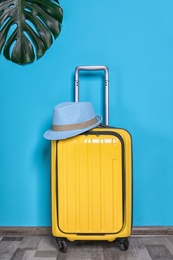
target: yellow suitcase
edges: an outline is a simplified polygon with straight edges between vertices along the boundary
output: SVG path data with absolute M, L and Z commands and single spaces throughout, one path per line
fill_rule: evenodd
M 74 137 L 63 140 L 55 141 L 51 141 L 51 165 L 52 177 L 51 181 L 52 203 L 52 233 L 56 238 L 60 252 L 67 252 L 67 246 L 66 239 L 70 241 L 81 240 L 102 240 L 113 241 L 118 238 L 120 243 L 120 249 L 123 251 L 127 250 L 129 246 L 128 237 L 130 236 L 132 224 L 132 151 L 131 136 L 126 130 L 109 127 L 106 124 Z M 90 69 L 95 70 L 99 67 L 77 67 L 77 69 Z M 103 70 L 103 67 L 98 68 Z

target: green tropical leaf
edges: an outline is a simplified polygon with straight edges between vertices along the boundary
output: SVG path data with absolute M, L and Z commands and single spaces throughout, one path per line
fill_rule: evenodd
M 10 60 L 15 63 L 22 65 L 33 62 L 43 56 L 44 54 L 49 48 L 60 33 L 63 16 L 63 11 L 60 5 L 58 0 L 0 0 L 0 52 L 2 52 L 6 59 Z

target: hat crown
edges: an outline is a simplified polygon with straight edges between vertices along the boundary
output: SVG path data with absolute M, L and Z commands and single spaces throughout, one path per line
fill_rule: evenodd
M 53 114 L 52 124 L 55 125 L 66 125 L 79 123 L 87 121 L 92 119 L 96 116 L 92 106 L 90 102 L 65 102 L 60 104 L 59 104 L 54 107 Z

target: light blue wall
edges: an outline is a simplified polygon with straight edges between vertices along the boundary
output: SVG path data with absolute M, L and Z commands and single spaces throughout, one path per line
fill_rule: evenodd
M 141 226 L 145 225 L 173 225 L 173 208 L 172 204 L 173 192 L 173 58 L 173 0 L 107 0 L 69 1 L 61 0 L 60 3 L 64 10 L 63 28 L 60 36 L 43 58 L 31 65 L 22 67 L 9 62 L 0 55 L 0 119 L 1 123 L 0 132 L 0 226 L 51 226 L 50 203 L 50 142 L 44 139 L 42 135 L 51 125 L 52 110 L 55 105 L 60 102 L 73 100 L 73 82 L 74 70 L 77 65 L 108 65 L 110 74 L 110 125 L 125 128 L 130 131 L 133 138 L 134 193 L 133 218 L 133 224 Z M 91 100 L 97 113 L 101 113 L 101 107 L 100 103 L 101 95 L 97 93 L 101 84 L 100 77 L 93 77 L 93 86 L 89 88 L 91 81 L 87 83 L 90 91 L 85 91 L 86 79 L 82 78 L 83 89 L 81 95 L 81 100 Z M 90 94 L 95 84 L 94 94 Z

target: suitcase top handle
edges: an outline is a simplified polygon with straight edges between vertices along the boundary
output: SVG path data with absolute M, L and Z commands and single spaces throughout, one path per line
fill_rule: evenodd
M 108 117 L 109 117 L 108 113 L 109 108 L 108 99 L 108 93 L 109 89 L 108 78 L 108 70 L 107 66 L 77 66 L 75 70 L 75 102 L 78 102 L 79 100 L 79 72 L 80 70 L 91 71 L 104 70 L 105 72 L 105 86 L 104 91 L 105 91 L 104 95 L 105 99 L 104 109 L 105 113 L 105 124 L 108 125 Z
M 104 70 L 105 72 L 105 80 L 108 80 L 108 70 L 107 66 L 78 66 L 77 68 L 76 66 L 75 75 L 75 80 L 79 80 L 79 71 L 82 70 L 90 71 L 99 70 Z

